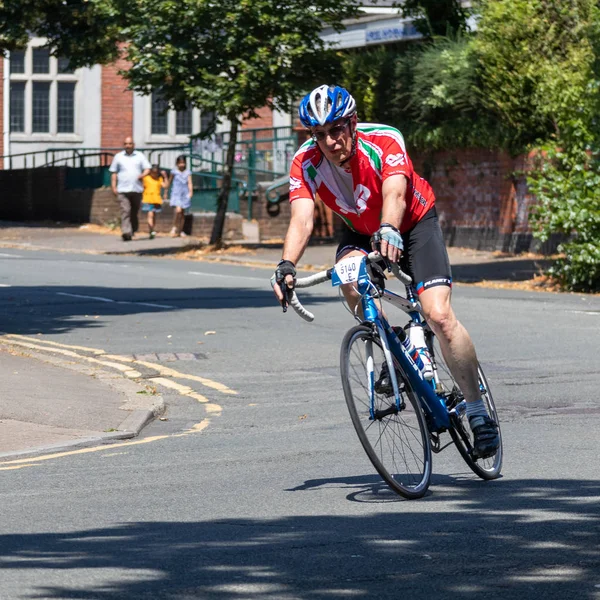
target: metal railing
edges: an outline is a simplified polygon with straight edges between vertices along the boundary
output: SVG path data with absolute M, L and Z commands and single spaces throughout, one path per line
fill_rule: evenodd
M 269 202 L 278 202 L 279 196 L 274 188 L 282 188 L 298 143 L 297 133 L 290 127 L 243 129 L 238 132 L 232 185 L 238 196 L 244 190 L 248 195 L 248 217 L 252 214 L 252 198 L 259 186 L 271 192 L 267 195 Z M 189 160 L 189 167 L 198 183 L 205 181 L 214 185 L 200 185 L 199 190 L 217 192 L 222 178 L 229 137 L 229 132 L 216 133 L 209 139 L 202 139 L 199 135 L 191 136 L 187 145 L 139 147 L 151 164 L 158 164 L 164 169 L 169 170 L 175 166 L 177 156 L 184 154 Z M 91 148 L 49 148 L 45 150 L 14 154 L 1 157 L 5 169 L 11 170 L 62 166 L 76 168 L 95 169 L 78 177 L 72 174 L 70 181 L 84 184 L 89 179 L 88 185 L 109 184 L 109 179 L 106 173 L 98 175 L 97 169 L 107 170 L 113 158 L 122 148 Z

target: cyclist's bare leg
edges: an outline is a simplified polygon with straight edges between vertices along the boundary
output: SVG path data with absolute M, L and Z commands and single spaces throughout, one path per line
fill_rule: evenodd
M 474 346 L 469 334 L 456 317 L 450 303 L 451 289 L 445 286 L 437 286 L 422 292 L 419 297 L 427 322 L 435 334 L 440 344 L 443 356 L 451 372 L 463 393 L 467 402 L 477 401 L 481 397 L 478 383 L 477 358 Z

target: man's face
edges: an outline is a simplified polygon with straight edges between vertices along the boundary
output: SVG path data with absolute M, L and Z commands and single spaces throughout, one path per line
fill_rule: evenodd
M 130 154 L 133 152 L 134 148 L 134 144 L 132 138 L 126 138 L 124 142 L 124 148 L 126 152 L 126 153 Z
M 325 126 L 316 126 L 312 128 L 311 133 L 321 150 L 329 161 L 339 166 L 344 161 L 349 158 L 352 152 L 352 136 L 355 126 L 355 117 L 339 119 Z

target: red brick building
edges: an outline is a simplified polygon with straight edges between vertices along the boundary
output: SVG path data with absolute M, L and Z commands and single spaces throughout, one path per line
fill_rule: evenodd
M 127 62 L 121 59 L 114 64 L 70 71 L 66 61 L 51 56 L 42 39 L 34 38 L 25 50 L 11 53 L 8 58 L 0 58 L 0 74 L 5 75 L 4 84 L 0 89 L 0 107 L 3 117 L 0 121 L 1 156 L 75 148 L 121 148 L 125 136 L 133 136 L 137 147 L 154 147 L 183 145 L 189 142 L 190 135 L 200 132 L 212 115 L 203 115 L 200 110 L 192 108 L 180 111 L 169 110 L 164 101 L 156 95 L 141 96 L 129 90 L 119 71 L 127 68 Z M 280 124 L 289 124 L 289 116 L 283 115 L 274 116 L 267 110 L 263 110 L 251 126 L 256 127 L 272 127 L 275 119 Z M 15 157 L 13 166 L 22 166 Z

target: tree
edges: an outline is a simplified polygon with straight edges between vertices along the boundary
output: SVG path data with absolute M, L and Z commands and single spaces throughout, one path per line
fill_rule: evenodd
M 552 272 L 568 289 L 600 289 L 600 202 L 598 195 L 600 180 L 600 160 L 599 155 L 600 124 L 597 117 L 600 111 L 600 12 L 596 0 L 571 0 L 565 3 L 546 0 L 486 0 L 482 5 L 475 50 L 481 65 L 482 95 L 486 103 L 515 132 L 514 149 L 538 146 L 534 169 L 529 173 L 528 182 L 538 201 L 532 215 L 532 223 L 539 238 L 546 241 L 552 233 L 561 233 L 568 238 L 560 247 L 565 256 L 553 268 Z
M 145 95 L 157 90 L 172 107 L 195 106 L 227 119 L 230 124 L 230 138 L 211 243 L 221 241 L 234 163 L 235 142 L 242 117 L 255 117 L 255 110 L 264 106 L 289 110 L 292 100 L 310 87 L 333 80 L 338 63 L 334 50 L 327 48 L 318 35 L 325 25 L 341 31 L 343 19 L 356 15 L 359 0 L 103 0 L 5 0 L 0 8 L 0 48 L 8 49 L 24 42 L 29 32 L 48 37 L 48 45 L 53 53 L 68 56 L 75 67 L 113 60 L 120 50 L 130 64 L 130 68 L 122 72 L 132 89 Z M 23 23 L 18 22 L 19 14 L 30 11 Z
M 31 35 L 47 38 L 47 45 L 53 54 L 70 58 L 71 67 L 93 66 L 93 64 L 111 62 L 119 56 L 119 43 L 125 39 L 123 33 L 128 19 L 123 0 L 0 0 L 0 54 L 26 46 Z
M 571 0 L 567 2 L 556 2 L 549 0 L 485 0 L 481 5 L 481 15 L 474 44 L 476 56 L 479 61 L 484 104 L 496 113 L 514 132 L 514 149 L 521 150 L 538 142 L 543 142 L 580 119 L 580 107 L 590 103 L 587 97 L 587 83 L 592 79 L 596 54 L 595 43 L 598 11 L 595 0 Z
M 491 111 L 484 106 L 479 90 L 480 80 L 477 58 L 473 50 L 473 42 L 471 37 L 459 35 L 451 37 L 437 37 L 427 44 L 415 48 L 398 62 L 396 70 L 394 103 L 408 118 L 398 115 L 398 121 L 407 121 L 411 124 L 408 129 L 412 144 L 423 149 L 434 149 L 464 147 L 497 147 L 506 144 L 506 134 Z
M 417 29 L 421 34 L 427 37 L 456 35 L 467 31 L 467 21 L 470 15 L 470 11 L 464 7 L 460 0 L 405 0 L 401 5 L 402 14 L 406 17 L 413 18 Z
M 335 74 L 337 62 L 332 50 L 327 50 L 319 35 L 324 23 L 337 29 L 342 28 L 342 20 L 355 14 L 357 6 L 355 0 L 212 0 L 138 0 L 138 5 L 145 4 L 144 18 L 129 25 L 127 56 L 133 66 L 124 74 L 133 89 L 144 94 L 157 89 L 175 108 L 187 102 L 228 119 L 231 127 L 223 180 L 218 201 L 217 213 L 210 241 L 215 244 L 221 240 L 234 161 L 235 143 L 242 115 L 255 116 L 255 110 L 263 106 L 288 110 L 292 100 L 308 88 L 319 83 L 331 81 Z

